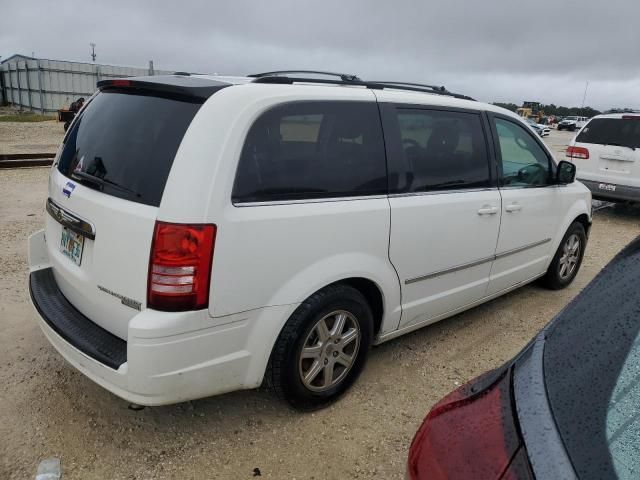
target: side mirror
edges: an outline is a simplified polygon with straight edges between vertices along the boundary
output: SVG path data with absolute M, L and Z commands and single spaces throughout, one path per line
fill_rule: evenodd
M 556 183 L 562 185 L 573 183 L 575 181 L 576 173 L 576 167 L 574 164 L 567 161 L 561 161 L 558 165 L 556 175 Z

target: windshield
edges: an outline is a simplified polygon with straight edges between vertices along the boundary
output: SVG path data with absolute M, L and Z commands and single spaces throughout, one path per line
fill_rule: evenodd
M 545 381 L 550 405 L 560 434 L 579 478 L 584 479 L 608 478 L 637 479 L 640 471 L 640 448 L 637 441 L 640 436 L 640 295 L 637 288 L 640 277 L 640 238 L 621 253 L 567 308 L 550 328 L 545 345 L 544 360 Z
M 640 121 L 634 119 L 612 118 L 599 118 L 591 121 L 576 138 L 576 142 L 596 144 L 624 146 L 635 148 L 640 147 Z
M 567 117 L 565 117 L 565 120 L 577 120 L 577 117 L 571 116 Z
M 60 172 L 82 184 L 110 195 L 153 206 L 159 206 L 162 195 L 176 152 L 189 125 L 201 104 L 170 98 L 161 97 L 140 92 L 132 93 L 122 90 L 101 92 L 88 104 L 67 135 L 58 166 Z

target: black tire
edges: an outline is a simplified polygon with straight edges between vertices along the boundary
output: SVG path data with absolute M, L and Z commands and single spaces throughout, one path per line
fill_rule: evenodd
M 563 129 L 563 127 L 559 126 L 557 128 L 558 131 L 562 131 Z
M 565 288 L 572 283 L 578 273 L 584 256 L 587 240 L 584 226 L 579 222 L 573 222 L 570 226 L 564 236 L 544 277 L 542 278 L 542 282 L 548 289 L 557 290 Z M 561 274 L 563 265 L 562 261 L 565 256 L 565 252 L 568 247 L 568 241 L 575 235 L 579 241 L 579 249 L 574 269 L 569 272 L 565 271 L 565 275 Z
M 570 128 L 570 131 L 573 132 L 576 130 L 576 126 L 574 125 L 573 124 Z
M 329 286 L 317 292 L 300 305 L 288 320 L 274 345 L 266 375 L 267 382 L 277 395 L 296 409 L 304 411 L 315 410 L 327 406 L 338 399 L 358 378 L 366 362 L 373 337 L 373 315 L 371 309 L 364 296 L 355 288 L 342 284 Z M 340 365 L 332 368 L 331 378 L 336 377 L 333 368 L 343 368 L 342 373 L 337 375 L 336 382 L 342 374 L 342 379 L 334 385 L 316 387 L 328 389 L 321 391 L 312 391 L 313 385 L 308 388 L 302 380 L 303 370 L 302 350 L 311 336 L 315 334 L 318 323 L 329 315 L 337 311 L 349 313 L 353 318 L 349 317 L 349 322 L 359 327 L 360 336 L 357 345 L 352 353 L 353 362 L 349 368 Z M 333 348 L 332 341 L 322 342 L 318 339 L 316 344 L 312 348 L 321 348 L 324 364 L 336 354 L 332 350 L 327 353 L 327 348 Z M 322 367 L 322 381 L 325 381 L 326 369 Z

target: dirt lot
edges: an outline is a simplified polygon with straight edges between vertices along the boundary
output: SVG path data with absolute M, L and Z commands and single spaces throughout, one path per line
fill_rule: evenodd
M 336 405 L 312 415 L 293 412 L 265 391 L 246 391 L 173 406 L 131 411 L 126 403 L 92 383 L 64 362 L 36 326 L 27 291 L 26 236 L 42 227 L 47 168 L 0 170 L 0 187 L 5 199 L 0 205 L 0 324 L 0 479 L 33 479 L 38 461 L 51 456 L 62 458 L 63 479 L 87 479 L 252 478 L 256 467 L 264 478 L 285 479 L 403 478 L 407 449 L 414 433 L 430 406 L 450 390 L 488 369 L 495 368 L 518 352 L 622 247 L 640 233 L 640 208 L 606 208 L 597 212 L 584 264 L 575 284 L 563 291 L 549 292 L 533 284 L 480 307 L 375 348 L 367 368 L 355 387 Z M 562 143 L 563 137 L 552 137 L 551 142 Z
M 576 132 L 570 132 L 565 130 L 561 131 L 558 131 L 554 129 L 551 129 L 550 135 L 544 138 L 545 143 L 549 146 L 555 155 L 555 157 L 558 161 L 566 159 L 565 153 L 568 145 L 573 138 L 576 134 Z
M 63 124 L 53 120 L 33 123 L 25 122 L 0 122 L 0 154 L 33 153 L 55 153 L 64 136 Z M 14 109 L 3 107 L 0 110 L 0 116 L 7 115 L 12 115 L 18 112 Z

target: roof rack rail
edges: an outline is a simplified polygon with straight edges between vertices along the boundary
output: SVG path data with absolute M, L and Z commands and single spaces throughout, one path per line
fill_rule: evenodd
M 453 97 L 468 100 L 474 100 L 473 98 L 466 95 L 454 93 L 449 91 L 443 86 L 438 86 L 416 83 L 388 81 L 366 81 L 361 79 L 355 75 L 338 73 L 306 70 L 285 70 L 281 71 L 277 71 L 254 74 L 247 76 L 254 78 L 253 83 L 287 84 L 300 83 L 311 83 L 335 85 L 361 86 L 371 89 L 376 89 L 380 90 L 388 88 L 428 93 Z M 287 76 L 290 74 L 302 74 L 325 75 L 340 78 L 332 79 L 322 79 L 306 77 Z
M 415 91 L 438 94 L 439 95 L 451 96 L 456 98 L 475 101 L 472 97 L 462 94 L 455 93 L 448 90 L 443 86 L 437 86 L 425 84 L 405 82 L 387 81 L 375 81 L 369 81 L 366 83 L 374 84 L 380 88 L 394 88 L 404 90 Z
M 262 78 L 279 76 L 293 74 L 307 74 L 322 75 L 329 76 L 338 77 L 344 82 L 358 82 L 362 80 L 358 76 L 351 74 L 321 71 L 305 70 L 283 70 L 281 71 L 275 71 L 252 74 L 248 75 L 248 77 L 256 78 L 258 79 Z
M 390 85 L 407 86 L 427 88 L 444 92 L 448 91 L 445 86 L 438 86 L 425 84 L 405 82 L 392 81 L 372 80 L 371 83 Z

